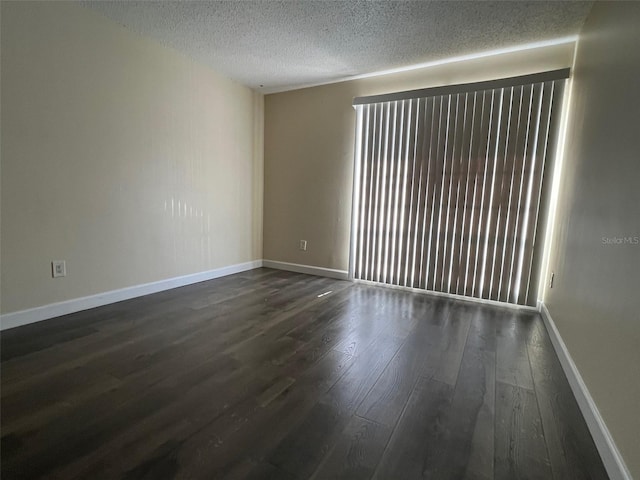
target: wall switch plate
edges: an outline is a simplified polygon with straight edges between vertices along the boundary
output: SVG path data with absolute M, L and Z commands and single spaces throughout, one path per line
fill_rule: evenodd
M 553 288 L 555 274 L 553 271 L 550 276 L 549 287 L 549 288 Z
M 66 261 L 62 260 L 55 260 L 51 262 L 52 266 L 52 276 L 53 278 L 60 277 L 65 277 L 66 275 Z
M 307 241 L 305 240 L 300 240 L 299 243 L 299 250 L 304 251 L 308 250 L 307 249 Z

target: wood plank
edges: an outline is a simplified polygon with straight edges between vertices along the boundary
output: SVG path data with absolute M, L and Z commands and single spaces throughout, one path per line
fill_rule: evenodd
M 19 336 L 14 333 L 22 333 L 17 329 L 13 329 L 0 333 L 1 345 L 2 343 L 1 353 L 2 361 L 8 360 L 26 355 L 30 353 L 44 350 L 56 345 L 60 345 L 98 332 L 98 329 L 88 326 L 70 329 L 57 329 L 51 332 L 47 335 L 21 335 L 17 338 Z
M 286 436 L 268 459 L 270 463 L 298 476 L 305 477 L 311 475 L 340 433 L 345 428 L 356 408 L 401 346 L 402 341 L 392 337 L 381 336 L 355 359 L 352 366 L 347 371 L 318 402 L 303 421 Z
M 496 379 L 499 382 L 506 383 L 531 390 L 533 389 L 533 382 L 527 349 L 525 339 L 526 332 L 522 323 L 516 318 L 511 317 L 499 323 L 497 336 Z
M 356 412 L 359 416 L 393 428 L 398 420 L 410 395 L 413 390 L 418 379 L 422 376 L 431 377 L 440 363 L 442 352 L 439 342 L 441 338 L 441 330 L 425 321 L 422 321 L 392 360 L 358 407 Z
M 287 389 L 295 382 L 295 378 L 284 377 L 277 380 L 263 392 L 258 396 L 256 401 L 259 406 L 264 408 L 270 404 L 274 399 L 280 395 Z
M 438 447 L 445 433 L 443 427 L 450 408 L 453 391 L 453 387 L 447 384 L 422 378 L 409 399 L 407 406 L 397 426 L 374 474 L 373 479 L 391 479 L 402 478 L 408 480 L 423 478 L 424 467 L 437 460 Z
M 355 319 L 354 328 L 345 333 L 334 348 L 346 354 L 357 356 L 382 334 L 399 338 L 405 338 L 409 333 L 415 324 L 415 319 L 402 313 L 406 308 L 410 295 L 406 292 L 393 289 L 387 289 L 374 286 L 374 296 L 367 299 L 363 298 L 359 301 L 361 307 Z
M 179 403 L 156 414 L 113 437 L 109 444 L 102 445 L 89 461 L 79 461 L 60 471 L 63 477 L 116 478 L 125 470 L 136 464 L 139 460 L 153 457 L 155 450 L 170 440 L 180 440 L 172 453 L 178 460 L 177 478 L 191 478 L 218 474 L 237 467 L 237 462 L 244 458 L 246 453 L 262 439 L 276 441 L 284 433 L 278 433 L 279 429 L 289 430 L 289 421 L 295 421 L 315 403 L 318 392 L 324 392 L 350 365 L 349 359 L 336 352 L 334 356 L 327 356 L 274 398 L 271 394 L 274 379 L 255 383 L 260 379 L 243 372 L 234 375 L 235 381 L 231 381 L 226 388 L 214 383 L 206 385 L 181 399 Z M 256 400 L 267 396 L 271 398 L 264 408 Z M 244 393 L 238 382 L 244 382 Z M 101 464 L 109 467 L 95 468 Z
M 392 431 L 389 427 L 355 416 L 353 416 L 348 424 L 337 440 L 334 447 L 312 476 L 311 480 L 332 479 L 356 480 L 360 479 L 365 480 L 371 478 L 389 439 Z
M 45 377 L 50 379 L 54 374 L 82 366 L 86 366 L 90 360 L 98 361 L 124 348 L 130 348 L 137 357 L 140 349 L 135 345 L 140 342 L 152 346 L 163 345 L 163 341 L 168 338 L 175 342 L 203 334 L 199 328 L 211 327 L 221 329 L 227 326 L 241 324 L 238 319 L 261 313 L 257 308 L 264 308 L 265 296 L 270 297 L 286 286 L 289 294 L 294 293 L 299 288 L 305 288 L 305 275 L 298 275 L 291 278 L 284 277 L 278 282 L 265 284 L 261 288 L 237 298 L 231 298 L 217 305 L 215 312 L 204 310 L 195 312 L 184 306 L 184 301 L 179 298 L 173 300 L 177 305 L 169 308 L 153 306 L 139 314 L 140 305 L 153 302 L 145 297 L 120 303 L 132 304 L 131 310 L 120 314 L 119 322 L 126 326 L 112 336 L 108 333 L 84 337 L 71 345 L 61 345 L 42 352 L 37 352 L 18 362 L 8 361 L 3 363 L 3 390 L 14 387 L 14 382 L 22 385 L 26 382 L 35 382 Z M 24 335 L 30 336 L 32 324 L 8 332 L 18 331 L 15 335 L 19 335 L 23 328 L 27 329 Z M 67 321 L 58 322 L 56 318 L 53 322 L 63 329 Z M 122 363 L 124 355 L 120 352 L 115 358 Z M 166 291 L 149 297 L 167 296 Z M 49 365 L 45 373 L 42 368 L 43 363 Z M 177 337 L 177 332 L 182 332 L 185 336 Z M 160 300 L 160 306 L 167 300 Z M 49 321 L 37 324 L 47 325 Z M 81 341 L 90 337 L 91 341 Z M 110 358 L 110 366 L 114 359 Z
M 478 315 L 473 320 L 450 409 L 443 423 L 444 431 L 441 441 L 436 445 L 437 453 L 430 462 L 424 465 L 423 475 L 427 478 L 436 479 L 472 479 L 493 479 L 494 439 L 495 373 L 495 353 L 491 350 L 495 345 L 495 324 L 485 315 Z
M 266 462 L 260 462 L 246 475 L 235 477 L 236 478 L 246 480 L 295 480 L 296 477 Z M 233 479 L 234 475 L 225 475 L 225 479 Z
M 252 401 L 248 400 L 194 435 L 177 452 L 182 463 L 178 478 L 192 478 L 221 476 L 234 467 L 238 457 L 250 451 L 255 461 L 269 461 L 268 453 L 302 421 L 317 402 L 317 397 L 337 380 L 352 363 L 346 355 L 334 351 L 308 373 L 270 403 L 265 409 L 255 406 Z
M 259 394 L 265 382 L 259 383 L 259 375 L 252 375 L 245 370 L 239 369 L 232 373 L 226 380 L 211 374 L 203 375 L 195 371 L 193 375 L 183 375 L 176 379 L 170 378 L 140 394 L 127 388 L 114 389 L 83 408 L 72 409 L 67 416 L 55 419 L 52 423 L 36 426 L 20 436 L 26 446 L 9 462 L 3 461 L 3 468 L 14 469 L 16 464 L 21 464 L 20 470 L 28 477 L 38 477 L 49 471 L 60 470 L 73 463 L 84 464 L 83 456 L 91 458 L 107 444 L 111 445 L 111 452 L 115 451 L 113 440 L 119 439 L 118 443 L 122 442 L 122 436 L 133 435 L 140 441 L 140 433 L 151 427 L 153 434 L 145 441 L 151 446 L 165 437 L 157 432 L 165 430 L 170 436 L 167 440 L 175 440 L 176 430 L 180 431 L 185 425 L 184 419 L 205 409 L 206 415 L 201 422 L 224 413 L 225 406 L 236 399 Z M 216 392 L 227 389 L 225 397 L 215 397 Z M 74 426 L 72 436 L 66 434 L 70 424 Z M 141 445 L 135 445 L 129 454 L 139 451 Z M 223 362 L 217 367 L 224 371 L 226 366 Z M 66 478 L 74 475 L 59 474 L 59 478 Z M 208 372 L 216 372 L 215 367 Z M 62 438 L 65 442 L 55 441 Z
M 1 364 L 2 478 L 259 478 L 387 478 L 514 478 L 552 474 L 557 478 L 605 478 L 604 469 L 539 316 L 378 287 L 267 269 L 257 270 L 149 296 L 3 332 L 2 341 L 10 351 Z M 499 399 L 494 399 L 494 368 L 504 381 L 498 384 Z M 526 385 L 527 366 L 532 388 L 519 387 L 511 383 Z
M 14 405 L 25 414 L 36 411 L 40 412 L 37 403 L 33 405 L 33 401 L 37 401 L 50 403 L 52 399 L 56 401 L 51 385 L 61 385 L 57 390 L 63 395 L 75 393 L 72 389 L 67 390 L 65 379 L 68 378 L 68 383 L 84 386 L 83 378 L 78 378 L 78 374 L 91 367 L 94 363 L 90 362 L 85 366 L 62 372 L 62 376 L 58 375 L 37 384 L 41 391 L 48 391 L 49 395 L 42 395 L 37 389 L 35 394 L 30 390 L 23 390 L 23 395 L 12 401 L 12 397 L 6 395 L 12 391 L 3 387 L 3 404 L 9 407 L 3 412 L 16 418 L 19 414 L 12 414 L 12 405 Z M 171 344 L 169 349 L 161 342 L 157 345 L 151 345 L 157 353 L 147 354 L 138 354 L 133 362 L 129 359 L 123 359 L 119 356 L 106 365 L 102 363 L 95 363 L 95 371 L 99 372 L 104 370 L 113 371 L 120 366 L 128 371 L 138 365 L 133 372 L 139 371 L 145 379 L 154 378 L 158 381 L 166 377 L 171 370 L 167 365 L 163 366 L 165 354 L 173 352 L 172 358 L 182 351 Z M 192 345 L 184 344 L 180 348 L 187 348 L 187 357 L 196 361 L 195 365 L 201 365 L 207 358 L 206 353 L 210 350 L 210 346 L 205 343 L 197 336 L 192 336 Z M 23 402 L 24 394 L 33 398 L 31 403 Z M 141 357 L 150 359 L 149 363 L 145 362 L 142 366 L 139 364 Z M 201 361 L 197 355 L 204 352 L 205 356 Z M 68 400 L 61 399 L 60 402 L 64 405 L 68 405 Z M 184 361 L 182 364 L 187 368 L 193 368 Z M 78 403 L 78 396 L 73 396 L 73 402 Z M 91 369 L 87 373 L 87 378 L 91 377 Z M 154 372 L 155 376 L 150 376 L 150 372 Z M 176 360 L 187 360 L 181 357 Z M 138 385 L 144 388 L 144 383 Z M 145 365 L 150 368 L 144 369 Z M 135 375 L 131 380 L 136 379 Z M 170 356 L 168 360 L 173 360 Z
M 508 479 L 537 479 L 541 480 L 552 478 L 552 473 L 546 447 L 542 424 L 536 400 L 535 394 L 530 390 L 505 383 L 498 382 L 496 386 L 495 480 Z
M 254 460 L 250 457 L 247 457 L 239 462 L 223 476 L 225 480 L 295 480 L 294 476 L 266 462 L 259 462 Z
M 465 346 L 471 323 L 469 316 L 471 309 L 468 305 L 461 303 L 450 310 L 441 340 L 441 346 L 442 354 L 438 366 L 433 375 L 433 379 L 450 385 L 455 387 L 463 355 Z
M 475 419 L 474 425 L 467 466 L 465 470 L 464 478 L 475 479 L 489 479 L 494 478 L 495 434 L 495 392 L 496 342 L 496 327 L 493 317 L 494 309 L 483 309 L 474 320 L 468 337 L 467 348 L 470 356 L 463 359 L 463 365 L 457 387 L 468 392 L 477 391 L 482 397 L 482 403 Z M 474 394 L 464 393 L 471 396 Z M 469 411 L 474 412 L 472 407 Z
M 578 479 L 609 479 L 600 458 L 599 454 L 560 364 L 554 353 L 552 344 L 544 331 L 540 335 L 544 343 L 528 346 L 536 394 L 539 407 L 554 478 L 558 480 L 567 478 Z

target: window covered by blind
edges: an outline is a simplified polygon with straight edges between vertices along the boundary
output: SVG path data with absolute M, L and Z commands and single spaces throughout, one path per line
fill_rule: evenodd
M 450 87 L 376 97 L 356 99 L 357 131 L 351 268 L 353 276 L 358 279 L 520 304 L 534 304 L 535 257 L 539 254 L 538 220 L 545 183 L 544 172 L 554 146 L 564 85 L 568 70 L 466 86 Z

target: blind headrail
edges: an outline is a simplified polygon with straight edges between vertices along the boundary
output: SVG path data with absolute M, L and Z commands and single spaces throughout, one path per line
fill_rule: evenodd
M 353 106 L 404 100 L 470 92 L 481 91 L 499 88 L 504 88 L 565 79 L 570 77 L 570 68 L 566 68 L 556 70 L 500 79 L 478 82 L 434 87 L 384 94 L 358 97 L 353 99 Z

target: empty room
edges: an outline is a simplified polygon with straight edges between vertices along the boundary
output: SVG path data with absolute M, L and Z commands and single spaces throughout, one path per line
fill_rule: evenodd
M 640 479 L 640 94 L 640 2 L 572 1 L 320 1 L 316 0 L 178 1 L 1 1 L 0 6 L 0 458 L 2 479 L 478 479 Z

